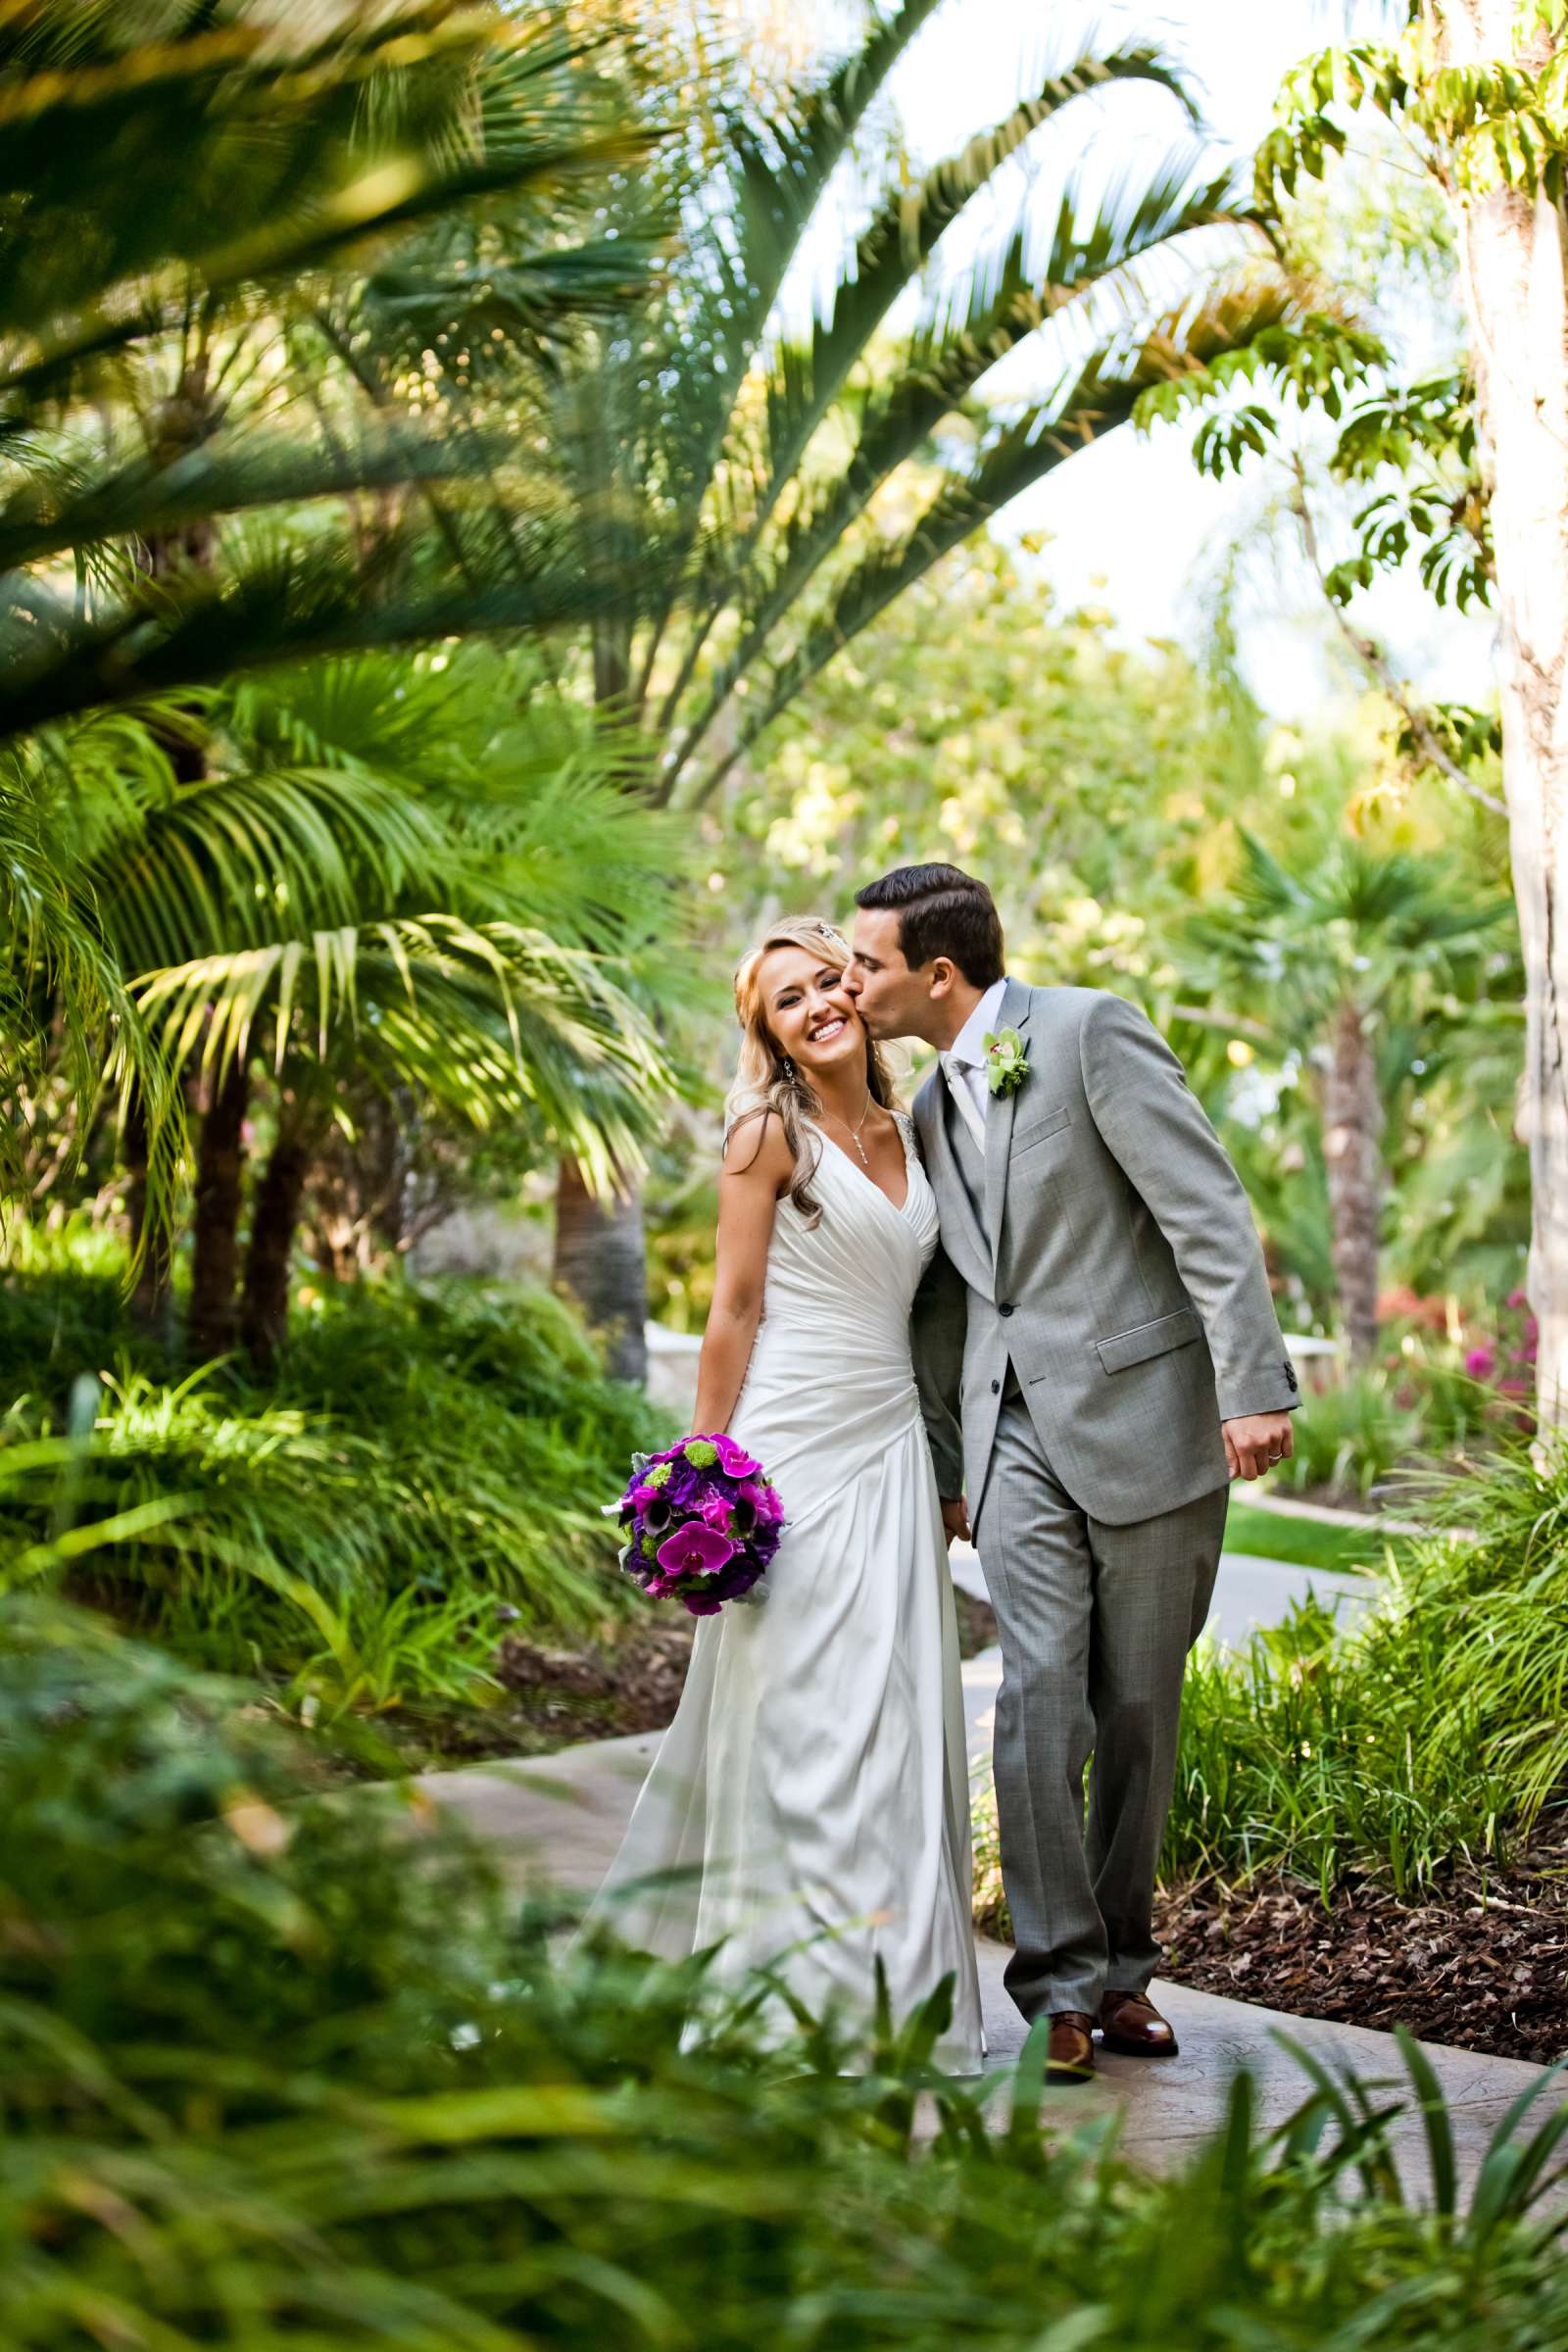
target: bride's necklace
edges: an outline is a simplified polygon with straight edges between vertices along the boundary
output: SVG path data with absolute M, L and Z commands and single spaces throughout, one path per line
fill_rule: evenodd
M 871 1097 L 868 1088 L 864 1107 L 859 1119 L 853 1128 L 837 1114 L 826 1111 L 825 1115 L 841 1126 L 850 1137 L 862 1162 L 862 1166 L 869 1172 L 869 1161 L 860 1136 L 868 1117 L 871 1104 Z

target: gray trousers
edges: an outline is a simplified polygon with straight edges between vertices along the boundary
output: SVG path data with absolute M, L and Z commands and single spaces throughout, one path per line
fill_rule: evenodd
M 1015 1381 L 1008 1379 L 975 1536 L 1000 1627 L 1004 1671 L 996 1710 L 994 1752 L 1002 1869 L 1017 1946 L 1005 1974 L 1006 1987 L 1026 2019 L 1069 2010 L 1096 2014 L 1104 1989 L 1143 1991 L 1159 1962 L 1152 1919 L 1154 1877 L 1172 1792 L 1185 1659 L 1207 1618 L 1223 1537 L 1229 1489 L 1218 1489 L 1171 1512 L 1120 1528 L 1088 1517 L 1055 1480 Z M 1088 1825 L 1085 1831 L 1084 1775 L 1092 1753 Z

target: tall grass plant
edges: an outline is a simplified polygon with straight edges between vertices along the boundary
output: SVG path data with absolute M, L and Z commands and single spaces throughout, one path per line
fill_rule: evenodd
M 1201 1647 L 1189 1667 L 1175 1802 L 1167 1834 L 1165 1868 L 1174 1876 L 1208 1870 L 1232 1880 L 1282 1866 L 1328 1888 L 1347 1866 L 1386 1870 L 1399 1893 L 1411 1891 L 1456 1855 L 1507 1854 L 1525 1838 L 1543 1810 L 1568 1800 L 1568 1453 L 1540 1460 L 1516 1446 L 1447 1490 L 1441 1512 L 1452 1524 L 1386 1561 L 1382 1595 L 1365 1617 L 1344 1631 L 1315 1603 L 1298 1607 L 1282 1628 L 1256 1635 L 1239 1655 Z

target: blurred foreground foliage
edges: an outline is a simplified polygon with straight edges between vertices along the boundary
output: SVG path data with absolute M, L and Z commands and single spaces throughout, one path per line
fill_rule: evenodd
M 1015 2071 L 1010 2128 L 985 2130 L 983 2086 L 943 2082 L 926 2064 L 944 1996 L 899 2029 L 885 2021 L 858 2075 L 843 2038 L 819 2026 L 778 2055 L 760 2050 L 745 2003 L 709 2006 L 698 2046 L 681 2046 L 703 1969 L 669 1970 L 607 1948 L 560 1958 L 546 1913 L 515 1910 L 448 1821 L 388 1791 L 322 1797 L 305 1745 L 216 1683 L 53 1603 L 9 1598 L 0 1612 L 0 2335 L 15 2352 L 103 2352 L 104 2347 L 516 2352 L 544 2344 L 828 2352 L 828 2347 L 1115 2347 L 1121 2352 L 1462 2345 L 1516 2352 L 1557 2340 L 1568 2320 L 1559 2219 L 1541 2221 L 1560 2123 L 1537 2126 L 1545 2102 L 1507 2119 L 1473 2191 L 1458 2188 L 1450 2119 L 1412 2046 L 1410 2090 L 1425 2104 L 1430 2175 L 1407 2202 L 1385 2134 L 1399 2101 L 1313 2071 L 1293 2123 L 1255 2144 L 1250 2082 L 1236 2082 L 1225 2128 L 1166 2179 L 1144 2179 L 1120 2160 L 1103 2118 L 1070 2132 L 1040 2113 L 1038 2045 Z

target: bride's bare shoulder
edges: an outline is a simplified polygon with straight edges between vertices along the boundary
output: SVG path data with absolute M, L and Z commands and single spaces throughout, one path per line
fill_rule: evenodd
M 741 1113 L 729 1126 L 723 1142 L 721 1174 L 727 1178 L 742 1178 L 777 1188 L 794 1167 L 794 1158 L 780 1117 L 773 1109 L 761 1105 Z

